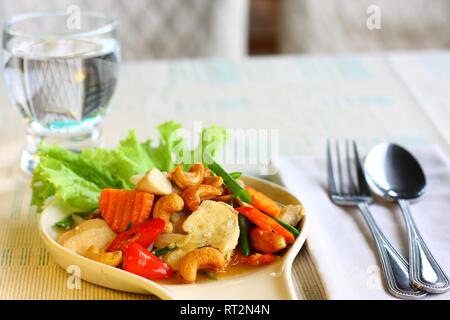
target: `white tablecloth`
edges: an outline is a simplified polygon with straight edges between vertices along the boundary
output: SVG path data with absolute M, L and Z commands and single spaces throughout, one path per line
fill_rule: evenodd
M 329 198 L 327 188 L 326 157 L 302 157 L 288 156 L 280 158 L 279 171 L 283 185 L 304 201 L 307 212 L 311 213 L 311 228 L 308 240 L 311 255 L 315 261 L 327 293 L 330 299 L 394 299 L 385 288 L 375 244 L 368 228 L 357 208 L 335 206 Z M 423 197 L 411 203 L 411 212 L 416 224 L 432 253 L 445 271 L 450 273 L 450 220 L 448 214 L 450 210 L 450 161 L 437 146 L 413 148 L 411 151 L 421 164 L 427 179 L 427 191 Z M 404 257 L 408 257 L 407 234 L 399 207 L 394 204 L 377 199 L 369 208 L 377 224 L 392 244 Z M 450 299 L 450 291 L 445 294 L 427 296 L 427 298 L 438 299 Z

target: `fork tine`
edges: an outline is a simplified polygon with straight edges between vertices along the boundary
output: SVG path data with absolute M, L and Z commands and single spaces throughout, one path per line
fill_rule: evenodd
M 337 192 L 336 186 L 334 178 L 333 167 L 331 153 L 331 149 L 330 142 L 331 141 L 327 140 L 327 167 L 328 183 L 328 187 L 330 194 L 336 194 Z
M 344 185 L 341 160 L 339 145 L 339 143 L 340 142 L 336 141 L 336 152 L 337 160 L 338 174 L 339 190 L 341 194 L 344 194 Z
M 352 162 L 350 155 L 350 151 L 349 140 L 346 140 L 345 143 L 346 163 L 347 165 L 348 177 L 350 192 L 351 194 L 355 194 L 357 191 L 356 185 L 353 177 Z
M 365 195 L 369 195 L 370 194 L 368 185 L 367 184 L 362 167 L 357 147 L 356 142 L 357 141 L 353 141 L 353 145 L 355 160 L 357 172 L 358 188 L 358 192 L 361 194 Z

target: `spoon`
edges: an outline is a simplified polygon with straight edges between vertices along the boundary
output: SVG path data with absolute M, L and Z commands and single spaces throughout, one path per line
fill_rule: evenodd
M 425 193 L 426 181 L 424 173 L 421 167 L 415 158 L 406 150 L 398 145 L 385 143 L 376 146 L 369 153 L 366 158 L 364 167 L 365 173 L 368 183 L 374 192 L 388 200 L 397 202 L 401 209 L 408 235 L 409 257 L 409 271 L 410 281 L 412 285 L 430 293 L 442 293 L 450 290 L 450 282 L 447 276 L 432 254 L 419 232 L 411 215 L 408 201 L 419 197 Z

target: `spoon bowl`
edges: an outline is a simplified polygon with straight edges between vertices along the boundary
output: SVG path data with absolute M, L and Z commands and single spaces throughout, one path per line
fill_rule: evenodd
M 248 300 L 265 299 L 269 300 L 284 299 L 299 299 L 292 279 L 291 270 L 293 261 L 306 240 L 308 221 L 307 214 L 300 223 L 300 235 L 285 254 L 275 262 L 268 265 L 256 268 L 252 271 L 218 280 L 205 281 L 193 284 L 176 284 L 152 281 L 120 269 L 105 265 L 76 254 L 57 243 L 57 233 L 53 225 L 67 214 L 57 207 L 48 207 L 42 212 L 39 222 L 40 235 L 52 258 L 69 273 L 78 276 L 84 280 L 105 287 L 126 292 L 153 294 L 162 299 L 239 299 Z M 282 187 L 261 179 L 250 177 L 241 177 L 245 183 L 265 193 L 276 201 L 285 204 L 301 204 L 299 200 Z
M 393 144 L 384 143 L 374 147 L 366 157 L 364 165 L 365 174 L 369 185 L 377 194 L 391 201 L 395 201 L 398 199 L 416 199 L 424 194 L 426 187 L 426 179 L 423 171 L 417 160 L 406 150 L 400 146 Z

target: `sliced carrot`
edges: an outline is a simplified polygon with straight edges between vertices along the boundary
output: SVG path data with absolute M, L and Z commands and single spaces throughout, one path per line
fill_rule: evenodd
M 249 186 L 244 187 L 248 192 L 252 200 L 252 206 L 259 210 L 264 212 L 270 215 L 275 217 L 279 216 L 281 212 L 281 208 L 276 204 L 277 203 L 261 192 L 256 191 L 255 189 Z
M 143 206 L 144 194 L 145 193 L 138 193 L 136 197 L 136 200 L 134 204 L 131 219 L 131 221 L 138 221 L 140 212 L 141 212 Z
M 128 192 L 126 198 L 126 205 L 123 211 L 123 212 L 122 216 L 120 220 L 119 226 L 118 228 L 122 230 L 122 229 L 126 230 L 130 221 L 132 221 L 133 208 L 134 206 L 136 195 L 132 192 Z
M 101 215 L 115 233 L 119 233 L 126 230 L 130 223 L 133 225 L 142 222 L 147 219 L 151 211 L 153 205 L 154 195 L 149 193 L 122 189 L 109 189 L 102 189 L 100 200 L 100 211 Z
M 147 193 L 143 192 L 143 195 L 142 206 L 139 211 L 140 212 L 140 216 L 138 218 L 135 223 L 140 223 L 146 220 L 148 217 L 150 213 L 153 206 L 154 195 L 152 194 Z
M 286 229 L 272 218 L 269 216 L 261 212 L 255 208 L 249 206 L 247 207 L 243 207 L 235 208 L 238 212 L 246 217 L 262 229 L 274 232 L 280 235 L 285 239 L 287 243 L 293 243 L 295 240 L 294 236 Z
M 127 197 L 129 192 L 128 190 L 123 190 L 125 191 L 118 193 L 117 203 L 114 209 L 113 208 L 114 212 L 112 220 L 110 227 L 115 231 L 116 230 L 121 230 L 120 225 L 121 219 L 122 217 L 125 213 L 125 209 L 127 201 Z
M 107 190 L 109 189 L 104 189 L 101 194 L 99 206 L 100 207 L 100 211 L 104 213 L 103 215 L 102 215 L 105 221 L 111 220 L 110 219 L 110 217 L 106 214 L 112 212 L 109 210 L 110 206 L 114 205 L 113 201 L 112 200 L 111 193 Z

